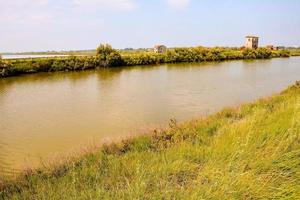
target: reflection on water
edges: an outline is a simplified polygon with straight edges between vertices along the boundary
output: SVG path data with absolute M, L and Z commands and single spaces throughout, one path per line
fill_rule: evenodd
M 0 173 L 8 174 L 27 165 L 37 164 L 40 160 L 56 154 L 61 154 L 90 143 L 116 138 L 166 125 L 171 117 L 181 121 L 186 120 L 215 112 L 227 106 L 233 106 L 281 91 L 300 78 L 300 58 L 291 58 L 289 59 L 277 59 L 247 62 L 241 61 L 214 63 L 166 65 L 157 66 L 121 68 L 79 72 L 65 73 L 38 74 L 0 79 Z

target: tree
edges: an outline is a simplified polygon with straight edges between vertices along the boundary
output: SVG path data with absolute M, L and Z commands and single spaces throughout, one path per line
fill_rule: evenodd
M 96 50 L 97 54 L 96 55 L 96 63 L 100 66 L 109 67 L 118 66 L 122 65 L 123 61 L 121 56 L 119 52 L 111 47 L 111 45 L 107 44 L 100 44 L 100 45 Z
M 97 55 L 97 56 L 102 55 L 100 56 L 105 56 L 105 57 L 110 54 L 116 51 L 117 50 L 113 49 L 111 45 L 107 44 L 100 44 L 98 48 L 96 49 Z

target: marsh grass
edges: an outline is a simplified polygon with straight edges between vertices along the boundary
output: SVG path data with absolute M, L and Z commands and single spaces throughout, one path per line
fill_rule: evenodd
M 39 170 L 33 170 L 28 172 L 14 181 L 3 183 L 0 193 L 0 199 L 158 199 L 299 199 L 300 194 L 300 84 L 299 82 L 280 94 L 234 109 L 227 109 L 209 117 L 180 124 L 171 119 L 169 129 L 155 131 L 151 134 L 141 136 L 106 145 L 88 151 L 78 158 L 66 160 L 58 165 L 50 165 Z

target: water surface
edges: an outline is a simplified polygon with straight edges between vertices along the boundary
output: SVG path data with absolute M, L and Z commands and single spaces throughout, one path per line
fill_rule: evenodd
M 172 117 L 180 121 L 187 120 L 216 112 L 225 107 L 237 105 L 279 92 L 300 78 L 300 57 L 293 58 L 252 61 L 235 61 L 218 63 L 184 64 L 152 66 L 131 67 L 120 69 L 104 69 L 93 71 L 62 73 L 37 74 L 0 79 L 0 173 L 8 174 L 27 165 L 34 165 L 42 159 L 48 158 L 56 154 L 62 154 L 92 143 L 97 143 L 108 139 L 112 140 L 156 128 L 165 126 Z

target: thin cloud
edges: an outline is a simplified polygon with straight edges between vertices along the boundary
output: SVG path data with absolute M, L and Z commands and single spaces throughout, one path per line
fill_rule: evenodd
M 74 4 L 80 7 L 94 8 L 98 8 L 107 9 L 107 8 L 119 10 L 125 11 L 129 11 L 133 10 L 137 7 L 136 3 L 132 0 L 73 0 Z
M 6 1 L 2 1 L 0 0 L 0 22 L 4 24 L 25 24 L 34 23 L 32 24 L 39 23 L 44 23 L 49 21 L 51 17 L 50 13 L 48 12 L 47 8 L 49 1 L 47 0 L 22 0 Z
M 0 5 L 3 9 L 6 8 L 15 7 L 32 6 L 30 5 L 35 6 L 43 6 L 48 4 L 50 2 L 47 0 L 15 0 L 11 1 L 3 0 L 3 1 L 1 0 Z
M 172 8 L 179 9 L 183 9 L 187 8 L 190 2 L 190 0 L 166 0 L 168 5 L 172 7 Z

